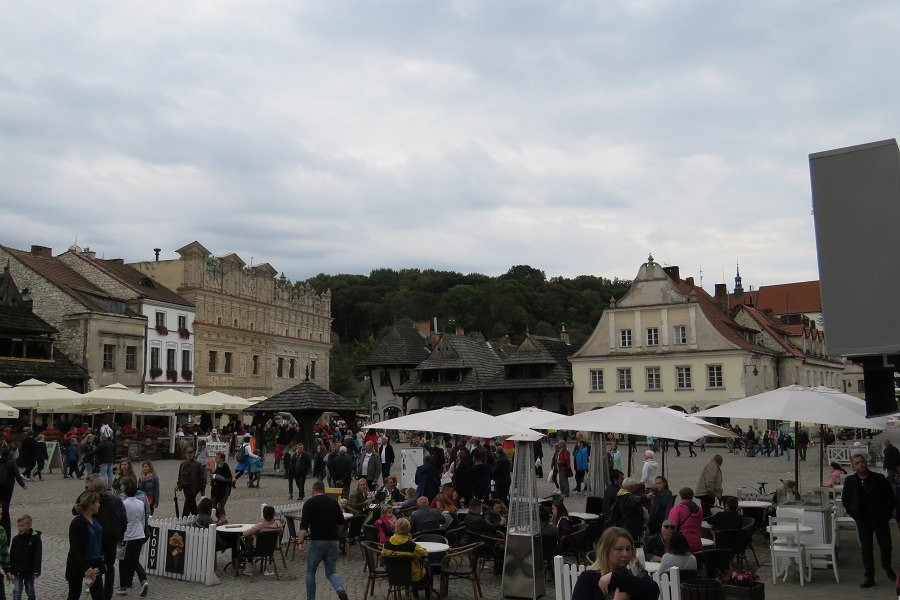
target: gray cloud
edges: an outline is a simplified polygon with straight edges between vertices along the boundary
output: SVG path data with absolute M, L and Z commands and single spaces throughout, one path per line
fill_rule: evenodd
M 36 242 L 62 249 L 77 238 L 107 255 L 146 260 L 157 245 L 167 253 L 196 238 L 218 253 L 234 251 L 298 278 L 320 272 L 365 272 L 376 267 L 435 267 L 500 274 L 514 264 L 528 263 L 553 273 L 632 277 L 648 252 L 696 277 L 702 267 L 707 288 L 741 262 L 746 284 L 816 278 L 817 270 L 810 209 L 807 153 L 896 135 L 897 80 L 884 69 L 900 32 L 892 3 L 805 5 L 766 1 L 744 6 L 708 1 L 679 5 L 659 1 L 542 3 L 459 0 L 452 2 L 390 2 L 371 7 L 349 2 L 190 5 L 87 3 L 63 6 L 15 5 L 0 26 L 0 241 L 20 248 Z

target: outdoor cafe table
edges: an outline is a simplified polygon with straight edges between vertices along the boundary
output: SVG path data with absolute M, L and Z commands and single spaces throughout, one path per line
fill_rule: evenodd
M 715 541 L 711 539 L 705 538 L 701 538 L 701 543 L 703 548 L 706 549 L 711 548 L 715 546 Z
M 440 554 L 445 553 L 450 550 L 450 545 L 440 542 L 433 542 L 415 541 L 416 545 L 420 546 L 426 550 L 430 554 Z
M 216 531 L 221 534 L 225 540 L 232 542 L 232 550 L 231 561 L 225 565 L 226 570 L 229 564 L 233 565 L 236 578 L 239 574 L 239 561 L 237 560 L 239 552 L 239 545 L 242 535 L 247 531 L 253 527 L 253 524 L 227 524 L 217 526 Z
M 742 500 L 738 502 L 738 507 L 741 509 L 765 509 L 771 507 L 772 503 L 768 501 L 752 500 Z

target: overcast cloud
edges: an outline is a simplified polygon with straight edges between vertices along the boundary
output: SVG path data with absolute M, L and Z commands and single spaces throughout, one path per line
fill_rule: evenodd
M 374 267 L 431 267 L 499 274 L 516 264 L 529 264 L 553 275 L 591 274 L 632 278 L 649 251 L 663 264 L 680 264 L 683 276 L 703 274 L 704 287 L 732 277 L 738 260 L 747 286 L 818 278 L 807 157 L 812 152 L 898 136 L 900 81 L 894 68 L 900 35 L 897 2 L 751 2 L 581 1 L 238 2 L 214 0 L 191 2 L 0 2 L 0 243 L 22 248 L 41 243 L 59 252 L 77 240 L 107 256 L 146 261 L 159 246 L 165 259 L 194 238 L 218 255 L 237 251 L 247 262 L 268 262 L 294 280 L 322 272 L 368 273 Z

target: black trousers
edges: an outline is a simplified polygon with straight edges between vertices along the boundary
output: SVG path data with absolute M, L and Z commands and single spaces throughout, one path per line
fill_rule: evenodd
M 704 519 L 705 518 L 711 515 L 711 508 L 714 504 L 717 498 L 713 495 L 699 495 L 695 497 L 700 500 L 704 515 Z
M 115 571 L 117 544 L 115 541 L 103 540 L 102 545 L 103 557 L 105 565 L 105 572 L 103 575 L 103 586 L 104 598 L 108 600 L 112 599 L 115 581 Z
M 305 497 L 305 481 L 307 477 L 306 471 L 301 473 L 295 474 L 288 478 L 289 486 L 289 494 L 293 495 L 294 483 L 297 487 L 297 498 L 301 499 Z
M 886 570 L 891 569 L 891 557 L 892 545 L 889 527 L 890 520 L 887 520 L 876 524 L 861 521 L 857 521 L 858 534 L 861 550 L 864 569 L 864 575 L 866 579 L 874 579 L 874 557 L 873 534 L 878 543 L 882 567 Z
M 199 513 L 196 501 L 197 491 L 189 488 L 184 488 L 185 501 L 181 517 L 184 517 L 190 515 L 198 515 Z
M 576 470 L 575 471 L 576 491 L 581 491 L 582 483 L 587 472 L 583 470 Z
M 12 538 L 10 534 L 11 530 L 11 521 L 9 513 L 9 510 L 11 502 L 11 497 L 0 497 L 0 504 L 2 504 L 2 518 L 0 518 L 0 526 L 2 526 L 5 531 L 7 536 L 7 540 L 11 540 Z

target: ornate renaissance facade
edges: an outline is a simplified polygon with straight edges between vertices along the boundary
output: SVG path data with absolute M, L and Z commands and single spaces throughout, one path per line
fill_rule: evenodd
M 194 380 L 198 394 L 216 390 L 244 397 L 270 396 L 295 385 L 307 377 L 324 388 L 328 388 L 331 317 L 331 291 L 320 293 L 307 286 L 295 288 L 285 276 L 276 277 L 276 270 L 267 263 L 249 267 L 234 252 L 217 258 L 196 241 L 177 250 L 180 259 L 134 262 L 131 266 L 178 293 L 196 306 L 194 333 L 195 357 Z

